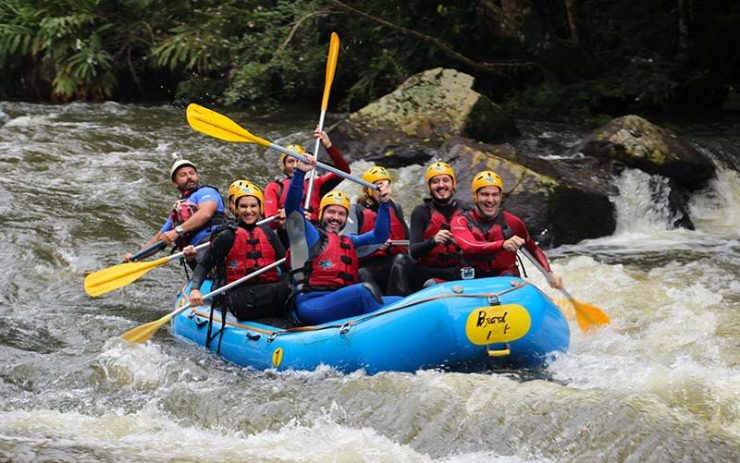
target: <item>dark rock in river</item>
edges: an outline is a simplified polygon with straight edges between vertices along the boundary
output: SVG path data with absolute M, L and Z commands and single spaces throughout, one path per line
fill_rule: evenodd
M 585 139 L 580 150 L 585 155 L 615 160 L 629 167 L 637 168 L 651 174 L 658 174 L 672 179 L 682 186 L 691 190 L 702 187 L 706 181 L 715 175 L 715 166 L 709 158 L 670 131 L 657 126 L 638 116 L 630 115 L 615 119 Z

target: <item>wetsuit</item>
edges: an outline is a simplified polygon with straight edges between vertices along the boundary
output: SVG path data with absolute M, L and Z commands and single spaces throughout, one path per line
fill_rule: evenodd
M 452 220 L 465 210 L 465 206 L 454 200 L 448 205 L 440 205 L 431 199 L 425 199 L 423 203 L 414 209 L 411 216 L 410 254 L 417 262 L 417 267 L 412 280 L 412 287 L 416 290 L 420 289 L 425 282 L 431 278 L 442 280 L 455 280 L 460 279 L 460 268 L 462 264 L 462 251 L 454 244 L 435 244 L 434 235 L 442 229 L 450 229 Z
M 503 248 L 503 242 L 514 234 L 526 240 L 524 246 L 541 265 L 549 272 L 551 271 L 549 263 L 543 252 L 531 238 L 525 225 L 521 219 L 516 216 L 505 211 L 500 211 L 494 219 L 487 220 L 480 216 L 477 208 L 453 219 L 452 230 L 456 242 L 463 252 L 466 263 L 474 268 L 476 278 L 481 277 L 508 275 L 519 276 L 520 272 L 517 266 L 516 253 Z
M 220 278 L 229 283 L 284 257 L 285 250 L 274 231 L 265 226 L 247 225 L 240 221 L 239 224 L 226 226 L 219 230 L 203 258 L 197 266 L 191 279 L 193 289 L 199 289 L 211 270 L 215 267 Z M 290 292 L 289 286 L 276 268 L 241 284 L 225 293 L 222 298 L 226 305 L 237 318 L 246 320 L 270 317 L 280 317 L 285 315 L 284 304 Z
M 339 267 L 350 272 L 355 268 L 355 275 L 340 275 L 337 271 L 337 277 L 345 277 L 347 282 L 357 281 L 356 266 L 357 255 L 355 249 L 360 246 L 382 243 L 387 240 L 390 226 L 389 207 L 386 203 L 380 206 L 375 227 L 371 232 L 359 235 L 353 234 L 343 239 L 336 236 L 330 240 L 329 233 L 317 228 L 305 218 L 301 202 L 303 194 L 305 172 L 297 169 L 291 181 L 285 205 L 288 227 L 294 227 L 293 223 L 302 223 L 303 231 L 299 236 L 295 236 L 296 229 L 288 230 L 291 241 L 291 260 L 296 252 L 295 247 L 308 248 L 308 262 L 291 262 L 294 276 L 296 315 L 303 324 L 318 324 L 374 311 L 400 298 L 394 297 L 382 297 L 377 289 L 366 283 L 336 283 L 323 288 L 311 288 L 312 273 L 326 275 L 331 269 Z M 327 244 L 341 247 L 344 256 L 338 256 L 336 261 L 315 259 L 325 251 L 321 247 Z

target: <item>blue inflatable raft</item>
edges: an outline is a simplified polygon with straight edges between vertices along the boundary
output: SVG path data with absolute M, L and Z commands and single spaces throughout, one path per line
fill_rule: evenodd
M 362 369 L 371 374 L 384 371 L 412 372 L 421 369 L 435 368 L 454 371 L 479 371 L 497 367 L 536 368 L 544 366 L 553 353 L 566 351 L 569 345 L 570 333 L 567 321 L 556 305 L 536 287 L 519 278 L 497 277 L 442 283 L 411 295 L 376 312 L 315 326 L 303 326 L 286 329 L 250 321 L 239 321 L 228 314 L 222 334 L 221 311 L 203 307 L 187 309 L 172 319 L 173 335 L 202 346 L 206 345 L 207 333 L 211 332 L 212 340 L 207 347 L 232 363 L 257 369 L 298 370 L 312 370 L 324 364 L 344 373 Z M 183 307 L 186 302 L 179 294 L 174 308 Z M 206 281 L 201 289 L 205 293 L 211 290 L 211 281 Z

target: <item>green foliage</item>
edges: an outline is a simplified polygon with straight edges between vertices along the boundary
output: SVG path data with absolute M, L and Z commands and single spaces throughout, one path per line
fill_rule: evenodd
M 736 32 L 740 23 L 740 4 L 726 0 L 688 0 L 669 2 L 662 0 L 598 0 L 575 2 L 540 0 L 501 3 L 495 0 L 465 0 L 442 2 L 435 0 L 205 0 L 1 0 L 0 5 L 0 97 L 33 97 L 52 100 L 159 97 L 174 94 L 178 100 L 204 101 L 245 107 L 274 106 L 288 100 L 320 101 L 330 32 L 339 32 L 342 44 L 330 102 L 331 109 L 354 110 L 390 91 L 414 73 L 436 67 L 450 67 L 475 75 L 477 88 L 496 101 L 509 98 L 508 109 L 525 116 L 591 118 L 598 114 L 672 109 L 690 100 L 690 105 L 701 104 L 701 97 L 740 79 L 740 41 Z M 523 67 L 500 66 L 495 73 L 482 63 L 506 64 L 511 61 L 528 63 Z M 567 6 L 571 7 L 577 31 L 570 30 Z

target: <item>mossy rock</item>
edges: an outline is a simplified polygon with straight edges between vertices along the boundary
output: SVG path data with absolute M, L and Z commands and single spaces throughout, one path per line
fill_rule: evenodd
M 635 115 L 629 115 L 615 119 L 586 138 L 581 147 L 581 152 L 589 156 L 611 159 L 630 167 L 639 169 L 651 174 L 659 174 L 670 178 L 688 188 L 698 188 L 715 175 L 715 165 L 709 158 L 672 132 Z
M 350 115 L 339 130 L 354 140 L 372 139 L 376 143 L 380 140 L 386 140 L 388 144 L 401 143 L 405 140 L 414 140 L 437 145 L 454 136 L 465 135 L 485 141 L 499 139 L 507 135 L 518 134 L 515 124 L 501 109 L 486 97 L 473 90 L 474 77 L 452 69 L 435 68 L 412 76 L 394 91 Z

